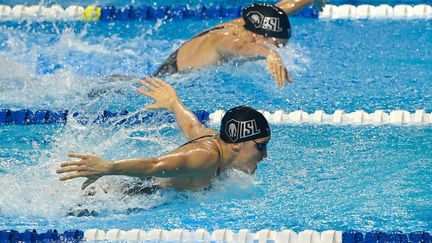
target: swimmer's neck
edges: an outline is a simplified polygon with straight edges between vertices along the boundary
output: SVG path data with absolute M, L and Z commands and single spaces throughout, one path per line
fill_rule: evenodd
M 232 165 L 236 158 L 236 154 L 233 149 L 231 144 L 230 144 L 223 142 L 219 135 L 217 136 L 216 137 L 216 141 L 220 151 L 220 167 L 221 171 L 224 171 L 229 168 L 233 166 Z

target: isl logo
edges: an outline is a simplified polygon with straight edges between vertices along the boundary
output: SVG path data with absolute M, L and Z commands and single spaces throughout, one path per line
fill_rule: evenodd
M 226 127 L 225 128 L 225 132 L 233 143 L 241 139 L 256 135 L 260 133 L 260 129 L 257 128 L 257 125 L 255 119 L 250 120 L 246 121 L 238 121 L 234 119 L 230 119 L 232 120 L 229 120 Z
M 275 32 L 280 32 L 284 30 L 280 27 L 280 19 L 277 17 L 266 17 L 257 11 L 251 11 L 251 12 L 247 14 L 247 18 L 252 22 L 255 28 L 261 28 L 267 30 L 269 30 Z

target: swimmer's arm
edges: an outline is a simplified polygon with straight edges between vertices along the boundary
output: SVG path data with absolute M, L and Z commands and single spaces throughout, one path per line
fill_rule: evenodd
M 326 0 L 284 0 L 274 5 L 284 10 L 287 15 L 291 15 L 305 7 L 311 4 L 315 4 L 316 8 L 320 11 L 321 11 L 325 4 Z
M 285 85 L 285 81 L 291 83 L 293 82 L 291 78 L 278 53 L 275 51 L 263 45 L 252 43 L 244 43 L 244 41 L 237 39 L 233 39 L 229 40 L 226 40 L 222 46 L 218 49 L 218 53 L 222 55 L 235 55 L 245 57 L 257 57 L 255 56 L 264 57 L 267 59 L 267 65 L 271 74 L 277 82 L 279 86 Z
M 111 175 L 121 175 L 141 177 L 146 177 L 151 176 L 163 178 L 182 177 L 196 176 L 212 174 L 217 170 L 218 154 L 215 152 L 210 152 L 205 149 L 196 149 L 188 151 L 169 154 L 158 158 L 144 159 L 131 159 L 116 161 L 112 164 L 112 168 L 109 173 Z
M 137 89 L 138 92 L 151 98 L 156 101 L 152 104 L 149 105 L 145 108 L 152 109 L 165 109 L 170 111 L 174 113 L 177 122 L 187 140 L 191 140 L 207 134 L 215 134 L 215 132 L 211 129 L 206 128 L 197 118 L 183 103 L 176 93 L 172 86 L 157 78 L 147 78 L 141 81 L 142 85 L 147 88 L 147 90 L 141 89 Z
M 319 11 L 322 11 L 323 7 L 325 6 L 326 0 L 285 0 L 280 2 L 279 2 L 275 5 L 281 8 L 287 15 L 291 15 L 295 13 L 305 7 L 311 4 L 314 4 Z M 243 26 L 245 21 L 241 18 L 236 18 L 236 19 L 220 24 L 222 26 L 226 25 L 230 25 Z
M 121 175 L 137 177 L 143 177 L 152 176 L 164 178 L 172 177 L 193 176 L 204 176 L 212 173 L 217 169 L 218 155 L 217 151 L 210 151 L 207 149 L 202 148 L 200 149 L 192 149 L 187 151 L 183 150 L 175 153 L 168 154 L 159 158 L 143 158 L 119 160 L 111 163 L 95 155 L 81 154 L 69 154 L 69 158 L 79 158 L 79 161 L 70 161 L 62 163 L 60 168 L 55 171 L 59 174 L 68 173 L 59 177 L 60 181 L 64 181 L 76 178 L 83 177 L 88 178 L 82 185 L 82 190 L 103 176 L 112 175 Z
M 324 0 L 287 0 L 276 3 L 275 5 L 283 10 L 288 16 L 293 14 L 305 7 L 311 4 L 318 2 L 324 2 Z M 243 19 L 241 18 L 237 18 L 230 21 L 220 24 L 221 26 L 230 25 L 243 26 L 245 23 Z M 321 4 L 324 5 L 324 3 Z
M 246 57 L 268 57 L 272 55 L 276 55 L 279 56 L 277 52 L 263 45 L 258 44 L 254 43 L 248 43 L 238 38 L 232 38 L 227 36 L 225 40 L 220 42 L 220 43 L 217 47 L 217 51 L 221 56 L 228 55 L 232 55 Z
M 239 26 L 243 26 L 245 23 L 243 19 L 241 18 L 236 18 L 236 19 L 226 22 L 220 24 L 219 26 L 233 26 L 231 25 Z
M 183 133 L 187 140 L 191 140 L 203 136 L 203 135 L 216 134 L 214 130 L 205 127 L 197 118 L 195 114 L 188 109 L 179 98 L 175 103 L 172 104 L 172 108 L 171 110 L 175 115 L 176 120 Z

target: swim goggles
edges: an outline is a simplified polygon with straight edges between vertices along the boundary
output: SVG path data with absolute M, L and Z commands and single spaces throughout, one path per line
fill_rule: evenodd
M 256 145 L 257 150 L 261 152 L 263 152 L 267 150 L 267 146 L 268 142 L 258 143 L 254 140 L 252 140 Z

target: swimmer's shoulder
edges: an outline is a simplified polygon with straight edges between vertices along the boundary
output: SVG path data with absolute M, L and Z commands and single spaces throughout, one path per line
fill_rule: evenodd
M 230 21 L 219 24 L 218 26 L 222 26 L 237 27 L 242 27 L 245 23 L 243 19 L 241 18 L 235 18 L 237 19 L 230 20 Z
M 201 141 L 195 144 L 191 144 L 187 145 L 189 148 L 185 153 L 188 163 L 190 167 L 195 167 L 199 171 L 206 173 L 213 174 L 213 170 L 218 168 L 221 164 L 221 159 L 219 147 L 215 143 L 211 141 Z
M 196 145 L 196 147 L 198 147 L 208 151 L 214 151 L 215 149 L 219 149 L 219 144 L 216 137 L 218 135 L 216 134 L 209 134 L 208 137 L 206 137 L 202 139 L 200 139 L 190 144 L 191 145 Z
M 220 154 L 221 154 L 221 150 L 220 145 L 216 137 L 216 134 L 208 134 L 212 136 L 202 139 L 200 139 L 192 143 L 185 145 L 184 147 L 191 152 L 192 152 L 199 155 L 197 156 L 202 156 L 203 159 L 212 160 L 219 160 Z
M 200 33 L 189 40 L 185 43 L 183 44 L 182 48 L 191 48 L 195 49 L 198 46 L 202 44 L 207 45 L 213 45 L 218 43 L 222 43 L 228 39 L 234 38 L 236 35 L 236 30 L 239 26 L 224 23 L 224 24 L 217 25 L 217 26 L 211 29 L 209 29 Z

